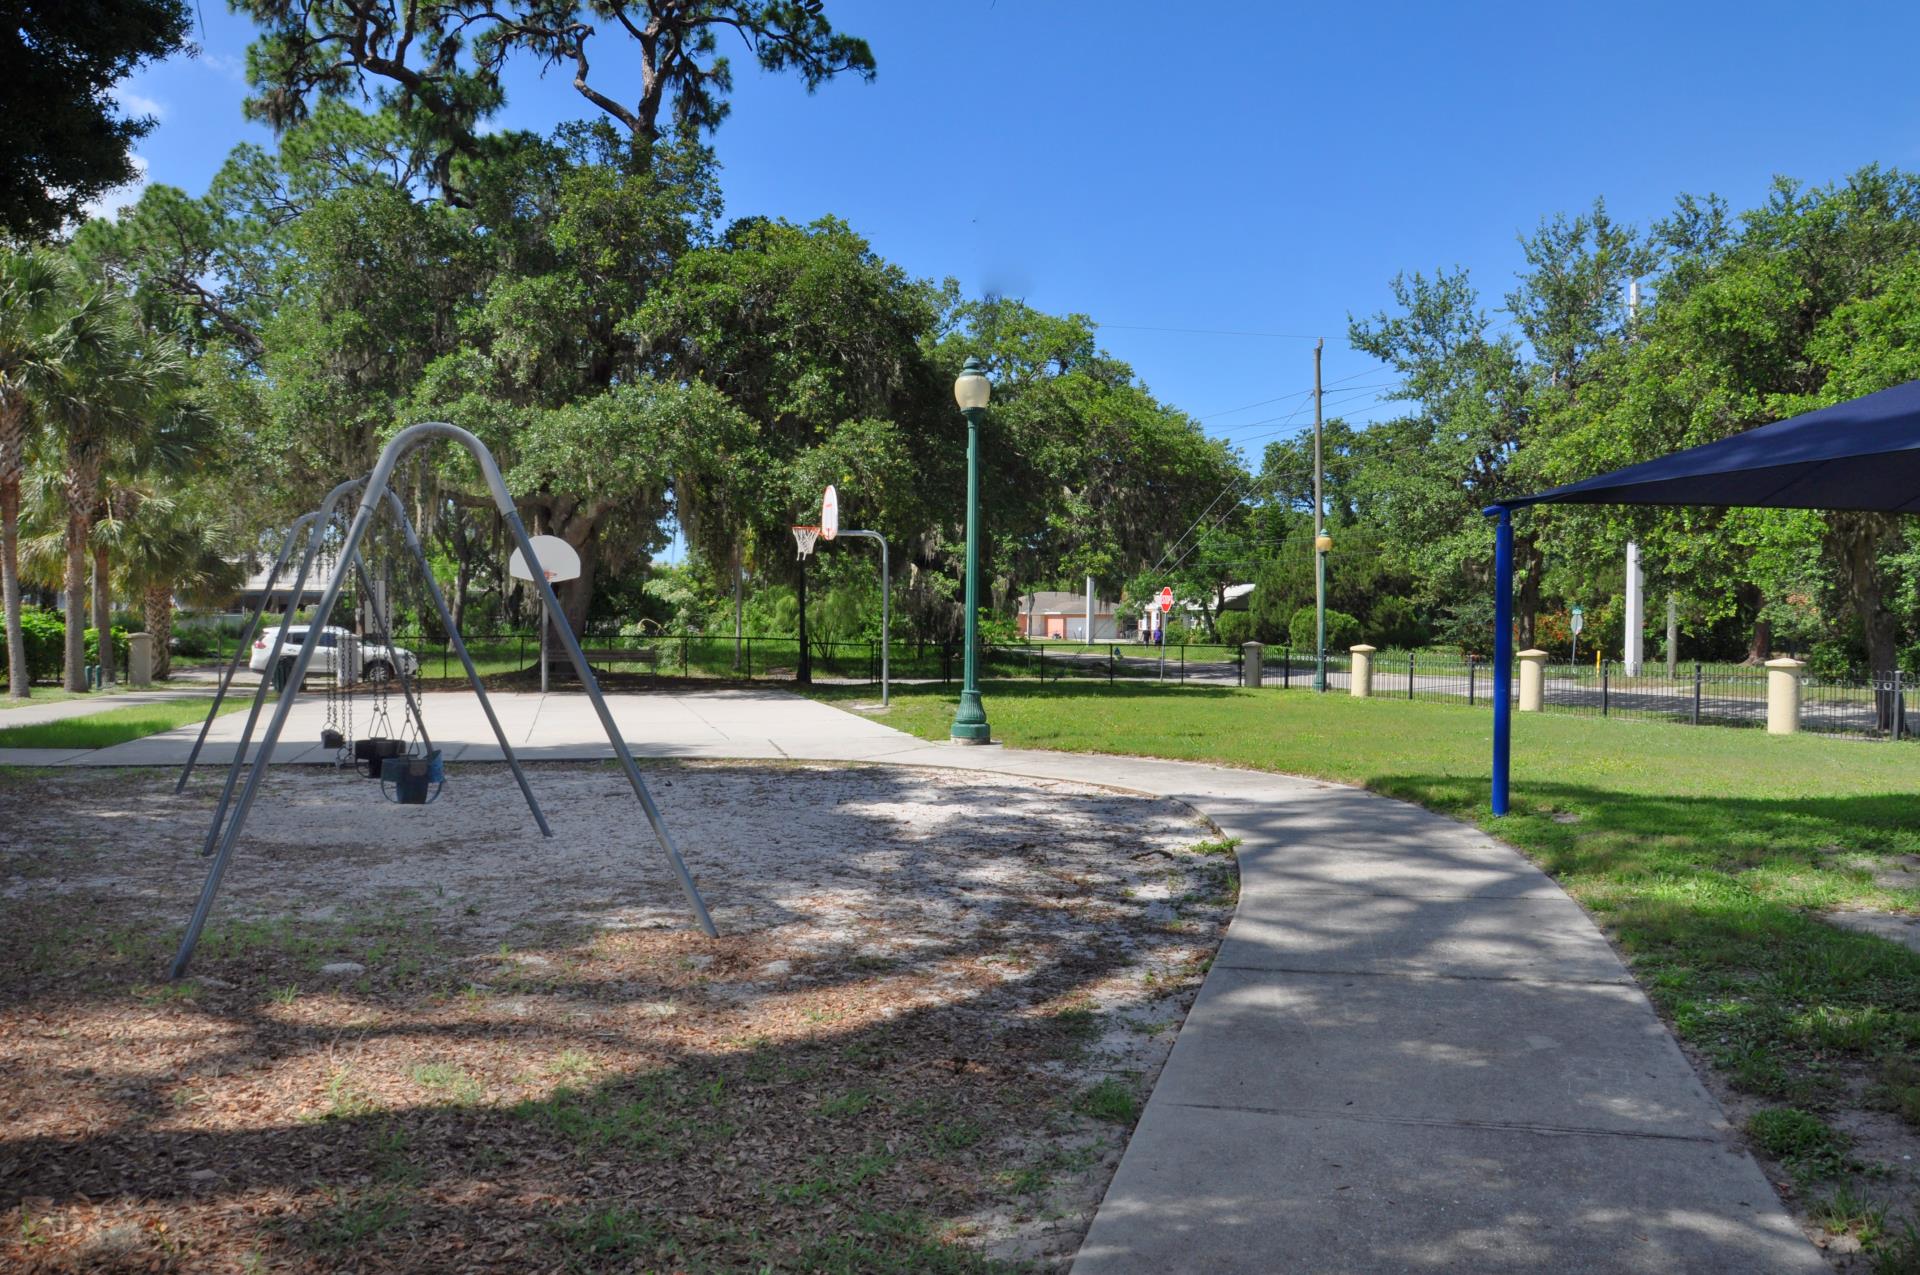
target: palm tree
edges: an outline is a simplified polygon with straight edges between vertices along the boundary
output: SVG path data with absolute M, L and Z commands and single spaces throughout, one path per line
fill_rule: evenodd
M 127 299 L 103 287 L 89 284 L 82 287 L 63 325 L 62 373 L 56 391 L 42 404 L 46 424 L 61 446 L 65 506 L 66 685 L 69 690 L 84 691 L 84 615 L 90 548 L 95 550 L 94 622 L 99 631 L 99 658 L 105 669 L 113 668 L 107 565 L 99 547 L 92 544 L 92 528 L 106 494 L 103 484 L 110 462 L 174 449 L 181 422 L 191 422 L 186 431 L 192 434 L 206 417 L 193 405 L 184 355 L 176 340 L 142 329 Z
M 40 248 L 13 249 L 0 244 L 0 592 L 4 592 L 5 636 L 8 658 L 8 695 L 24 699 L 31 693 L 22 628 L 19 564 L 19 519 L 21 484 L 37 424 L 36 401 L 51 392 L 60 375 L 64 307 L 77 282 L 77 274 L 64 257 Z
M 245 557 L 234 552 L 241 538 L 229 518 L 199 507 L 187 496 L 160 495 L 149 485 L 109 482 L 109 518 L 95 527 L 94 548 L 102 557 L 109 546 L 118 562 L 117 583 L 142 607 L 145 632 L 151 636 L 154 649 L 153 676 L 162 681 L 170 676 L 170 650 L 173 601 L 176 593 L 205 600 L 235 589 L 248 574 Z

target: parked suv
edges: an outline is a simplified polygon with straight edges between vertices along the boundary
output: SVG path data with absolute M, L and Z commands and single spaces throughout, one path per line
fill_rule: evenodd
M 308 675 L 338 676 L 343 683 L 382 682 L 392 678 L 397 667 L 410 678 L 418 674 L 418 658 L 409 650 L 392 646 L 374 636 L 361 638 L 342 628 L 329 625 L 320 634 Z M 305 640 L 310 626 L 296 625 L 289 627 L 279 666 L 274 675 L 275 685 L 282 685 L 291 673 L 300 646 Z M 254 671 L 266 672 L 278 628 L 265 628 L 253 645 L 249 665 Z M 349 659 L 358 667 L 341 667 Z

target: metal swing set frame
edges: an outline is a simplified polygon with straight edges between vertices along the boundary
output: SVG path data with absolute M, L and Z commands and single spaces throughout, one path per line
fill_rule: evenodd
M 349 565 L 369 595 L 372 588 L 359 550 L 382 506 L 389 509 L 498 743 L 543 837 L 553 833 L 500 723 L 430 567 L 420 540 L 390 482 L 400 461 L 420 444 L 443 439 L 458 443 L 472 455 L 518 549 L 530 564 L 539 560 L 491 451 L 472 433 L 447 423 L 429 422 L 405 428 L 387 444 L 370 475 L 336 485 L 318 510 L 296 519 L 289 528 L 264 588 L 174 789 L 183 792 L 238 667 L 259 627 L 276 581 L 304 536 L 305 548 L 288 597 L 285 622 L 279 627 L 201 851 L 213 861 L 172 966 L 171 979 L 185 974 L 225 874 L 325 629 L 343 592 L 346 572 L 336 570 L 323 591 L 251 764 L 247 753 L 274 673 L 285 653 L 287 630 L 328 533 L 348 496 L 360 493 L 356 509 L 336 553 L 340 563 Z M 603 696 L 575 634 L 564 624 L 556 626 L 562 643 L 699 926 L 711 938 L 719 933 Z M 407 704 L 428 750 L 432 746 L 403 670 L 396 668 Z M 547 608 L 561 609 L 550 582 L 537 572 L 534 581 Z

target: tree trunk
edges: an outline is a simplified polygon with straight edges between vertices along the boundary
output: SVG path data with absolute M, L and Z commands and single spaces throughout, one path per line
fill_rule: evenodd
M 84 637 L 87 581 L 86 549 L 89 532 L 89 515 L 84 505 L 70 504 L 66 537 L 66 559 L 64 581 L 65 600 L 64 687 L 71 692 L 86 692 Z
M 1523 538 L 1516 547 L 1520 571 L 1520 581 L 1514 609 L 1514 617 L 1519 648 L 1524 650 L 1536 647 L 1536 622 L 1541 603 L 1541 580 L 1543 565 L 1543 555 L 1531 538 Z
M 1886 584 L 1880 573 L 1879 552 L 1880 540 L 1891 524 L 1885 516 L 1859 513 L 1836 513 L 1828 515 L 1827 547 L 1837 561 L 1852 609 L 1863 628 L 1869 675 L 1891 674 L 1897 663 L 1897 619 L 1885 605 Z
M 449 609 L 454 628 L 464 634 L 466 609 L 472 580 L 473 545 L 469 527 L 465 527 L 463 511 L 455 509 L 450 527 L 456 558 L 456 570 L 453 595 Z
M 144 594 L 143 603 L 145 630 L 152 640 L 152 671 L 154 679 L 164 681 L 170 677 L 170 652 L 172 605 L 172 591 L 168 585 L 149 585 Z
M 584 542 L 574 546 L 581 559 L 581 574 L 573 580 L 562 582 L 556 590 L 564 617 L 577 637 L 584 638 L 597 565 L 593 538 L 589 535 Z
M 1761 613 L 1766 601 L 1764 593 L 1752 583 L 1743 582 L 1735 586 L 1735 600 L 1738 607 L 1751 613 L 1754 617 L 1748 651 L 1742 665 L 1757 667 L 1764 664 L 1771 656 L 1772 635 L 1770 621 L 1762 618 Z
M 807 581 L 806 564 L 804 559 L 799 565 L 796 593 L 798 604 L 798 651 L 795 676 L 796 684 L 810 685 L 812 680 L 807 615 Z
M 732 670 L 738 672 L 742 664 L 743 615 L 743 601 L 744 575 L 741 548 L 737 540 L 732 548 L 731 563 L 733 573 L 734 647 Z
M 0 477 L 0 591 L 4 591 L 5 636 L 8 653 L 9 697 L 25 699 L 30 695 L 30 677 L 22 625 L 22 604 L 18 566 L 18 522 L 20 491 L 19 473 Z M 0 466 L 6 463 L 6 457 L 0 457 Z
M 97 655 L 102 670 L 101 679 L 103 687 L 117 682 L 115 655 L 111 632 L 110 568 L 108 551 L 105 547 L 97 546 L 92 549 L 93 564 L 92 579 L 92 609 L 97 635 Z

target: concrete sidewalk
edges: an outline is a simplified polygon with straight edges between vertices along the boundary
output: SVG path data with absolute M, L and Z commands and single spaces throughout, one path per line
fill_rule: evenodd
M 91 715 L 117 708 L 144 705 L 173 700 L 190 699 L 211 700 L 211 688 L 156 687 L 139 691 L 121 690 L 91 694 L 81 698 L 56 700 L 42 703 L 33 700 L 0 709 L 0 729 L 18 726 L 36 725 Z
M 1627 971 L 1585 913 L 1524 857 L 1471 828 L 1362 791 L 1284 776 L 1175 762 L 928 744 L 869 720 L 774 689 L 612 696 L 613 712 L 639 755 L 666 757 L 788 757 L 971 769 L 1116 785 L 1189 802 L 1241 841 L 1242 899 L 1223 946 L 1175 1045 L 1073 1268 L 1077 1275 L 1303 1271 L 1824 1272 L 1828 1267 L 1793 1222 Z M 494 697 L 515 748 L 540 761 L 610 756 L 584 699 L 578 695 Z M 499 757 L 470 696 L 430 696 L 428 728 L 457 761 Z M 179 764 L 194 734 L 190 728 L 64 760 L 81 765 Z M 315 745 L 324 709 L 317 699 L 298 705 L 283 760 L 330 761 Z M 220 719 L 208 756 L 230 757 L 244 714 Z

